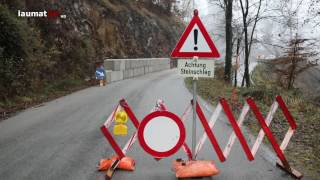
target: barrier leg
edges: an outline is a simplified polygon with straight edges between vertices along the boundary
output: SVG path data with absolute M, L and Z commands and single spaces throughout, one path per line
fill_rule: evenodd
M 285 171 L 292 176 L 297 179 L 301 179 L 303 178 L 303 174 L 296 170 L 292 168 L 290 168 L 290 170 L 287 169 L 279 159 L 277 159 L 276 165 L 281 169 Z

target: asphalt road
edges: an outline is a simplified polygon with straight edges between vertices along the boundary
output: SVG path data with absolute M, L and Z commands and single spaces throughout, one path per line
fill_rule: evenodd
M 100 127 L 121 98 L 125 98 L 140 120 L 151 110 L 158 98 L 162 98 L 170 110 L 180 116 L 191 99 L 191 95 L 184 85 L 183 78 L 179 77 L 175 70 L 169 70 L 111 84 L 104 87 L 94 87 L 79 91 L 69 95 L 44 104 L 38 107 L 31 108 L 7 120 L 0 122 L 0 180 L 41 179 L 50 179 L 54 180 L 61 179 L 103 179 L 104 174 L 96 171 L 96 165 L 99 160 L 112 154 L 112 149 L 100 131 Z M 249 162 L 237 140 L 226 162 L 220 163 L 211 145 L 207 141 L 199 155 L 199 159 L 214 159 L 221 171 L 220 175 L 208 179 L 221 179 L 225 180 L 242 179 L 270 179 L 277 180 L 291 178 L 274 165 L 274 155 L 263 147 L 259 149 L 254 161 Z M 137 142 L 128 154 L 136 159 L 136 170 L 132 172 L 117 171 L 113 179 L 122 180 L 145 180 L 175 179 L 174 173 L 170 169 L 171 161 L 178 157 L 186 158 L 182 150 L 172 157 L 157 162 L 150 156 L 143 151 Z M 230 125 L 222 118 L 217 121 L 214 131 L 220 144 L 223 148 L 231 132 Z M 190 119 L 186 124 L 187 134 L 187 143 L 191 145 Z M 209 116 L 213 108 L 201 101 L 206 115 Z M 117 141 L 123 144 L 128 139 L 121 137 L 116 137 Z M 203 130 L 198 122 L 198 134 L 202 134 Z M 134 129 L 129 122 L 130 134 Z
M 304 93 L 310 96 L 312 96 L 316 97 L 320 96 L 320 65 L 318 65 L 310 68 L 298 75 L 295 81 L 295 83 L 296 87 L 301 88 Z

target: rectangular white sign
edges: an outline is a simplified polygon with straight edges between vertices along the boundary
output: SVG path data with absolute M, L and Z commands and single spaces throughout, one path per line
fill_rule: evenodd
M 213 78 L 214 76 L 214 63 L 216 63 L 212 60 L 203 60 L 197 59 L 199 60 L 189 59 L 179 59 L 178 62 L 178 66 L 179 74 L 185 77 L 200 77 Z

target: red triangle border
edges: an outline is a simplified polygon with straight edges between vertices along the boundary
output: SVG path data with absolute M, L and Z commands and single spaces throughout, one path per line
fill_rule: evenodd
M 201 21 L 198 15 L 195 15 L 192 19 L 182 35 L 176 46 L 172 52 L 171 55 L 172 58 L 191 58 L 196 56 L 202 58 L 218 58 L 221 56 L 220 55 L 215 45 L 202 22 Z M 198 26 L 206 41 L 208 45 L 211 50 L 211 52 L 180 52 L 181 49 L 187 38 L 195 25 L 199 25 Z

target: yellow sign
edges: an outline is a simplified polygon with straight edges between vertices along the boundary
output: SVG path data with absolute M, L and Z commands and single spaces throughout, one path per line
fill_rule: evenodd
M 114 127 L 113 131 L 114 135 L 120 135 L 124 136 L 127 135 L 128 130 L 126 125 L 122 124 L 116 124 Z
M 115 123 L 113 131 L 114 135 L 127 135 L 128 129 L 126 125 L 127 120 L 128 122 L 128 117 L 127 113 L 123 110 L 119 110 L 121 111 L 117 111 L 115 116 L 115 120 L 116 124 Z

